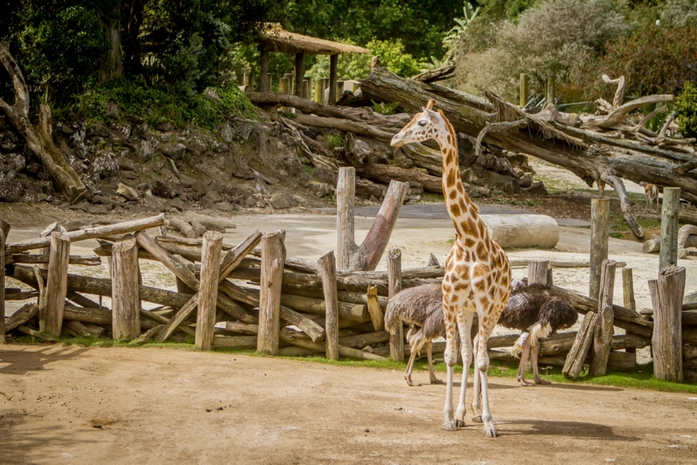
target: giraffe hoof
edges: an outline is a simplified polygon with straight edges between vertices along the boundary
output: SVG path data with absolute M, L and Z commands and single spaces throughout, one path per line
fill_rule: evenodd
M 483 423 L 481 415 L 477 415 L 473 417 L 472 420 L 475 423 Z
M 466 426 L 464 420 L 456 420 L 456 425 L 458 428 Z
M 457 425 L 455 421 L 451 421 L 444 423 L 441 428 L 444 430 L 449 431 L 457 431 Z
M 498 436 L 498 434 L 495 428 L 495 427 L 492 426 L 492 427 L 484 429 L 484 435 L 490 438 L 494 438 Z

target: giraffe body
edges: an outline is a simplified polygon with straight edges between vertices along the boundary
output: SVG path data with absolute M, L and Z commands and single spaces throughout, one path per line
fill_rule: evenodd
M 456 238 L 446 260 L 443 284 L 443 306 L 446 334 L 445 360 L 447 367 L 445 418 L 443 429 L 456 430 L 458 426 L 464 426 L 465 398 L 469 366 L 475 356 L 473 409 L 477 419 L 482 419 L 486 436 L 493 437 L 497 435 L 489 408 L 487 371 L 489 364 L 487 349 L 488 340 L 509 298 L 511 281 L 511 275 L 509 261 L 500 246 L 492 240 L 487 226 L 480 217 L 478 208 L 470 200 L 461 181 L 455 132 L 441 111 L 431 111 L 432 100 L 429 105 L 398 133 L 393 137 L 391 145 L 398 147 L 408 143 L 434 139 L 439 144 L 443 157 L 443 168 L 442 183 L 445 202 L 456 232 Z M 453 412 L 452 391 L 457 342 L 456 333 L 458 329 L 462 346 L 463 374 L 457 410 Z M 474 314 L 478 314 L 479 328 L 474 348 L 471 337 L 471 326 Z

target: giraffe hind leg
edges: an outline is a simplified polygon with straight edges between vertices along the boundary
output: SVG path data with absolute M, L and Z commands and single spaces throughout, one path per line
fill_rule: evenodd
M 479 371 L 478 375 L 481 377 L 482 413 L 482 421 L 484 425 L 484 434 L 488 437 L 497 437 L 498 434 L 494 425 L 488 398 L 488 378 L 489 358 L 487 350 L 488 340 L 498 318 L 488 318 L 486 324 L 484 321 L 484 312 L 479 312 L 479 325 L 477 355 L 475 370 Z M 497 312 L 491 312 L 495 315 L 500 314 L 500 310 Z
M 444 315 L 446 334 L 446 347 L 444 355 L 444 359 L 447 367 L 446 384 L 446 397 L 444 409 L 444 422 L 442 429 L 450 431 L 457 431 L 457 426 L 454 416 L 454 411 L 452 403 L 452 394 L 454 371 L 454 366 L 457 358 L 456 347 L 457 349 L 456 338 L 457 324 L 455 318 L 455 314 L 456 308 L 447 304 L 445 295 L 444 298 Z
M 471 327 L 474 315 L 474 312 L 462 312 L 458 314 L 458 326 L 461 343 L 461 351 L 463 370 L 460 393 L 458 401 L 458 405 L 455 418 L 458 426 L 465 426 L 464 418 L 466 411 L 465 399 L 468 375 L 473 355 L 471 332 Z

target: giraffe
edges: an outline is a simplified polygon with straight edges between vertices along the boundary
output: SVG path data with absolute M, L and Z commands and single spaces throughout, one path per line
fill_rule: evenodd
M 488 340 L 510 295 L 511 273 L 508 258 L 498 244 L 492 240 L 487 226 L 480 217 L 478 208 L 469 198 L 462 184 L 459 167 L 456 135 L 454 129 L 441 110 L 433 111 L 433 100 L 429 100 L 426 108 L 415 116 L 391 141 L 391 146 L 400 147 L 407 143 L 435 139 L 439 145 L 443 156 L 442 173 L 442 184 L 445 203 L 456 232 L 456 239 L 446 259 L 443 285 L 443 306 L 446 334 L 445 361 L 447 365 L 447 373 L 444 430 L 455 431 L 460 426 L 464 426 L 466 388 L 470 362 L 476 357 L 473 400 L 472 405 L 475 415 L 474 421 L 484 422 L 484 433 L 489 437 L 497 437 L 489 406 L 487 372 L 489 364 L 487 349 Z M 454 369 L 457 346 L 456 333 L 458 329 L 462 346 L 463 373 L 457 412 L 453 412 L 452 397 Z M 477 313 L 479 325 L 474 356 L 470 327 Z

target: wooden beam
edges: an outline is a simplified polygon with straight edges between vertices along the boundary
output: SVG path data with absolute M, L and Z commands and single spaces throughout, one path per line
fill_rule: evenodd
M 301 98 L 305 97 L 303 90 L 304 90 L 304 77 L 305 73 L 304 64 L 304 53 L 300 52 L 295 55 L 295 80 L 296 86 L 295 91 L 295 95 Z
M 609 234 L 608 223 L 609 225 L 610 199 L 591 199 L 591 224 L 590 277 L 589 296 L 593 299 L 597 299 L 599 294 L 603 261 L 607 260 L 608 254 Z
M 659 259 L 659 273 L 665 269 L 672 265 L 677 265 L 678 241 L 678 220 L 680 208 L 680 188 L 671 187 L 663 188 L 663 195 L 661 225 L 661 233 Z
M 55 336 L 59 336 L 61 331 L 67 288 L 68 265 L 70 246 L 70 239 L 66 234 L 58 232 L 52 232 L 50 238 L 50 245 L 48 273 L 45 298 L 41 297 L 40 312 L 40 331 Z
M 657 280 L 650 280 L 648 284 L 652 302 L 654 323 L 652 342 L 652 350 L 654 358 L 654 374 L 658 379 L 678 382 L 682 381 L 683 376 L 682 355 L 683 333 L 682 320 L 682 303 L 685 286 L 686 275 L 684 267 L 671 266 L 662 271 Z
M 279 347 L 281 294 L 283 275 L 283 270 L 286 253 L 284 244 L 285 232 L 281 230 L 274 233 L 266 234 L 262 237 L 262 263 L 260 285 L 259 310 L 259 333 L 256 351 L 273 355 L 277 354 Z
M 338 59 L 338 55 L 330 55 L 330 67 L 329 90 L 329 95 L 327 104 L 332 105 L 336 104 L 337 94 L 337 83 Z
M 606 375 L 608 359 L 611 347 L 613 332 L 614 313 L 613 308 L 613 299 L 616 265 L 615 261 L 609 260 L 605 260 L 603 264 L 601 283 L 601 289 L 599 297 L 598 310 L 598 322 L 595 329 L 592 350 L 592 359 L 589 370 L 589 374 L 593 376 L 601 376 Z
M 333 360 L 339 360 L 339 315 L 337 291 L 336 276 L 336 266 L 334 254 L 331 250 L 317 261 L 319 273 L 322 279 L 322 286 L 326 305 L 325 322 L 326 344 L 326 358 Z
M 397 248 L 389 250 L 387 260 L 389 298 L 393 298 L 402 290 L 401 259 L 401 250 Z M 400 322 L 394 334 L 390 335 L 390 354 L 393 360 L 400 362 L 405 362 L 403 326 Z
M 112 323 L 113 339 L 136 340 L 141 334 L 140 321 L 140 300 L 138 292 L 139 281 L 137 248 L 136 239 L 132 236 L 128 236 L 114 244 L 111 263 L 112 289 L 112 310 L 113 314 Z

